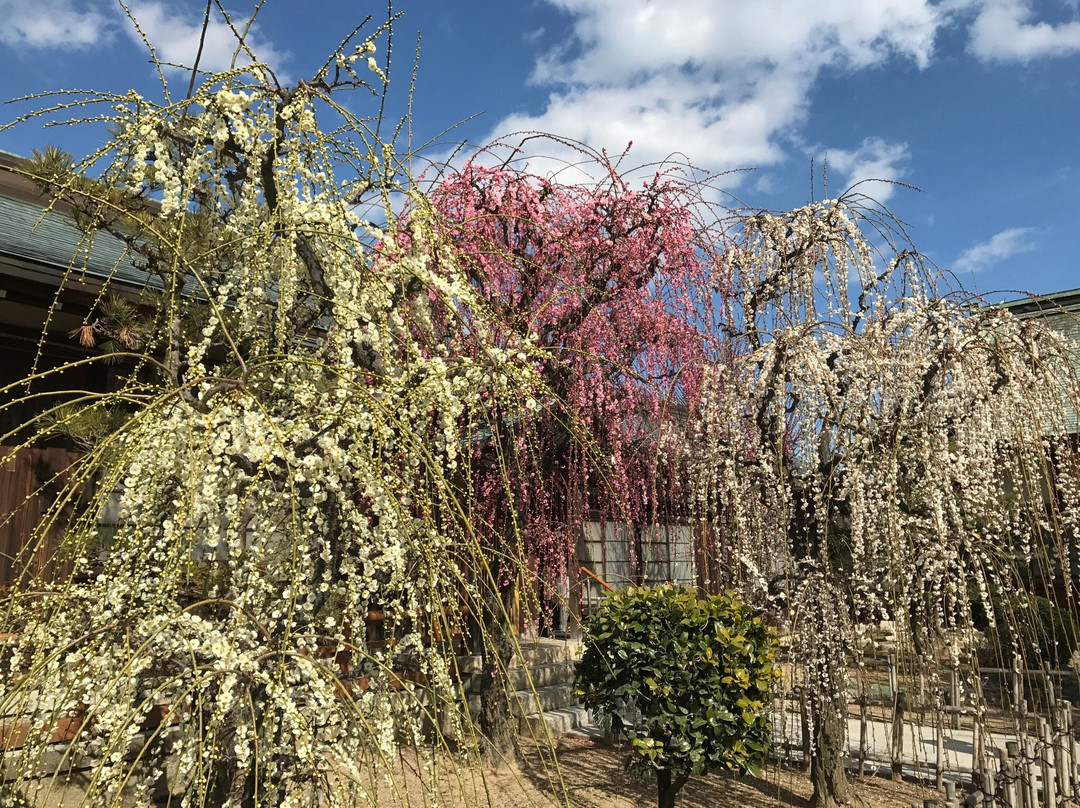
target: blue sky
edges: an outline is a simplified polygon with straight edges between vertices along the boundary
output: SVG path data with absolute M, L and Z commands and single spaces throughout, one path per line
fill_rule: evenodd
M 709 173 L 740 170 L 717 179 L 722 191 L 753 207 L 788 208 L 825 195 L 820 168 L 827 157 L 829 197 L 861 178 L 895 179 L 920 187 L 921 193 L 883 184 L 862 186 L 908 223 L 916 246 L 970 289 L 1008 299 L 1013 289 L 1044 293 L 1080 286 L 1080 5 L 1076 0 L 415 0 L 400 0 L 393 63 L 399 102 L 406 94 L 418 29 L 422 35 L 413 129 L 419 143 L 468 118 L 427 152 L 436 159 L 456 140 L 478 145 L 519 130 L 548 130 L 618 154 L 633 140 L 628 163 L 645 163 L 678 154 Z M 131 27 L 113 0 L 0 0 L 0 97 L 72 87 L 154 93 L 154 74 Z M 310 74 L 364 13 L 385 17 L 385 5 L 323 0 L 267 0 L 250 40 L 261 58 L 294 79 Z M 191 62 L 205 5 L 204 0 L 131 0 L 130 6 L 165 59 Z M 0 134 L 0 149 L 22 154 L 49 141 L 78 153 L 92 148 L 95 134 L 26 126 Z M 230 36 L 217 16 L 203 64 L 221 64 L 231 50 Z M 239 18 L 248 10 L 244 0 L 226 0 L 224 5 Z M 0 115 L 6 121 L 20 110 L 7 106 Z

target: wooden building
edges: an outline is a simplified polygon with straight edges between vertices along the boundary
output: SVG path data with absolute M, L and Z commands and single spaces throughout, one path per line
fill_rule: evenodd
M 64 486 L 65 471 L 80 453 L 68 440 L 38 437 L 26 426 L 75 391 L 104 392 L 115 384 L 122 367 L 98 362 L 70 365 L 91 356 L 92 350 L 83 347 L 69 334 L 83 323 L 101 294 L 141 288 L 145 276 L 128 257 L 122 243 L 102 232 L 89 243 L 61 204 L 49 210 L 49 200 L 21 173 L 22 159 L 0 151 L 0 459 L 0 588 L 16 584 L 23 573 L 45 570 L 62 529 L 62 517 L 36 547 L 27 544 L 41 518 Z M 34 376 L 29 386 L 21 381 Z

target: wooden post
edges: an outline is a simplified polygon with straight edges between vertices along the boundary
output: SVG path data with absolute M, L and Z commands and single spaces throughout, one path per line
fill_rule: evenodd
M 983 771 L 981 788 L 985 795 L 985 804 L 989 806 L 998 806 L 998 798 L 999 758 L 996 754 L 991 754 L 986 757 Z M 1000 754 L 1004 750 L 998 750 Z
M 1030 737 L 1025 737 L 1023 747 L 1022 766 L 1026 808 L 1039 808 L 1037 785 L 1035 779 L 1035 769 L 1036 753 L 1035 740 Z
M 950 780 L 944 782 L 945 800 L 945 804 L 946 808 L 959 808 L 960 804 L 956 792 L 956 783 Z
M 1024 808 L 1027 803 L 1027 792 L 1024 779 L 1025 773 L 1022 762 L 1021 746 L 1018 741 L 1006 741 L 1006 756 L 1003 760 L 1003 770 L 1006 770 L 1005 761 L 1008 765 L 1006 781 L 1012 784 L 1010 808 Z
M 859 744 L 858 775 L 861 777 L 865 775 L 865 766 L 868 753 L 868 706 L 865 694 L 860 705 L 860 727 Z
M 1018 669 L 1019 662 L 1018 658 L 1014 658 L 1014 665 L 1011 673 L 1012 687 L 1012 707 L 1014 712 L 1019 712 L 1022 695 L 1022 685 L 1019 668 Z
M 1080 742 L 1070 734 L 1068 740 L 1070 752 L 1070 775 L 1072 795 L 1074 799 L 1080 794 L 1080 777 L 1077 772 L 1077 768 L 1080 763 Z
M 1077 757 L 1076 743 L 1072 734 L 1072 704 L 1066 701 L 1063 705 L 1063 722 L 1062 727 L 1063 733 L 1062 740 L 1064 755 L 1064 765 L 1067 774 L 1064 793 L 1067 798 L 1074 799 L 1078 796 L 1076 767 L 1078 762 Z
M 868 697 L 862 661 L 856 668 L 859 693 L 860 717 L 859 743 L 857 761 L 857 773 L 859 777 L 864 777 L 867 751 L 868 707 L 867 703 Z
M 1070 734 L 1066 736 L 1065 742 L 1067 746 L 1067 756 L 1069 767 L 1068 773 L 1069 777 L 1069 796 L 1075 800 L 1080 794 L 1080 778 L 1077 773 L 1077 768 L 1080 763 L 1080 743 Z
M 958 669 L 954 666 L 950 671 L 950 701 L 955 710 L 952 714 L 951 725 L 953 729 L 959 729 L 961 717 L 959 709 L 960 707 L 960 679 Z
M 1015 759 L 1005 755 L 1001 760 L 1001 772 L 1002 776 L 1000 787 L 996 790 L 1006 808 L 1021 808 L 1018 798 L 1019 791 L 1018 784 L 1018 774 Z
M 812 734 L 810 716 L 810 712 L 805 687 L 800 692 L 801 737 L 802 760 L 799 768 L 805 771 L 810 767 Z
M 983 791 L 983 796 L 979 798 L 985 802 L 990 798 L 986 798 L 987 784 L 986 767 L 987 759 L 986 706 L 981 677 L 977 663 L 972 666 L 972 700 L 972 784 L 974 789 Z
M 898 689 L 895 693 L 892 727 L 891 762 L 891 775 L 893 780 L 901 780 L 903 764 L 903 722 L 906 709 L 906 695 L 904 689 Z
M 1041 754 L 1039 758 L 1039 765 L 1042 783 L 1042 803 L 1045 808 L 1057 808 L 1057 781 L 1054 763 L 1054 741 L 1050 726 L 1044 718 L 1038 717 L 1038 727 L 1042 742 Z
M 982 774 L 984 770 L 986 757 L 983 734 L 983 720 L 977 707 L 974 716 L 972 734 L 972 779 L 976 788 L 984 787 Z
M 1054 712 L 1054 720 L 1052 724 L 1053 756 L 1053 763 L 1056 780 L 1057 793 L 1060 799 L 1069 799 L 1071 795 L 1068 768 L 1068 756 L 1066 747 L 1067 727 L 1065 716 L 1068 702 L 1059 700 Z
M 1023 661 L 1018 653 L 1014 656 L 1013 675 L 1013 704 L 1017 717 L 1021 739 L 1025 736 L 1027 731 L 1027 704 L 1024 691 L 1023 672 Z
M 1043 666 L 1046 683 L 1048 705 L 1051 711 L 1056 708 L 1057 700 L 1056 692 L 1049 662 L 1044 661 Z
M 935 759 L 935 787 L 940 791 L 943 786 L 944 754 L 944 715 L 939 712 L 938 719 L 935 723 L 936 742 L 935 747 L 936 754 Z
M 890 652 L 887 659 L 887 666 L 890 692 L 889 694 L 894 703 L 897 697 L 898 685 L 898 675 L 896 653 Z

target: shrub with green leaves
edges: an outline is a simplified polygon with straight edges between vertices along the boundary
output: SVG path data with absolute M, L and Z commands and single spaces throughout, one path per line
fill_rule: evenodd
M 575 691 L 599 722 L 630 741 L 631 755 L 627 765 L 634 771 L 657 774 L 660 808 L 673 805 L 675 795 L 691 774 L 716 768 L 757 773 L 757 763 L 764 758 L 770 739 L 769 705 L 776 674 L 774 667 L 776 633 L 744 603 L 730 594 L 701 598 L 691 589 L 670 586 L 655 588 L 631 588 L 612 594 L 585 623 L 585 651 L 577 669 Z
M 1019 653 L 1025 667 L 1041 668 L 1044 663 L 1056 668 L 1068 667 L 1080 644 L 1080 629 L 1068 610 L 1057 605 L 1047 598 L 1031 593 L 1011 593 L 1000 595 L 992 600 L 996 625 L 985 627 L 987 642 L 982 654 L 984 664 L 991 667 L 999 665 L 1012 666 L 1014 653 Z

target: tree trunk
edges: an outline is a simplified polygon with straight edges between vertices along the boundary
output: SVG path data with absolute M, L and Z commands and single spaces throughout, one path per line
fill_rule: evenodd
M 689 779 L 689 774 L 680 774 L 674 777 L 670 769 L 664 768 L 657 771 L 658 808 L 674 808 L 676 795 Z
M 482 648 L 482 668 L 480 688 L 480 704 L 479 727 L 482 733 L 481 754 L 488 765 L 503 766 L 515 752 L 516 728 L 513 724 L 510 710 L 508 678 L 506 672 L 515 648 L 512 628 L 509 624 L 509 602 L 512 598 L 513 586 L 512 582 L 500 592 L 486 592 L 481 616 L 486 634 Z
M 835 705 L 825 705 L 815 704 L 812 708 L 812 723 L 814 735 L 814 746 L 811 756 L 811 778 L 813 793 L 810 802 L 811 808 L 830 808 L 851 803 L 851 794 L 844 767 L 844 756 L 846 752 L 846 715 Z

